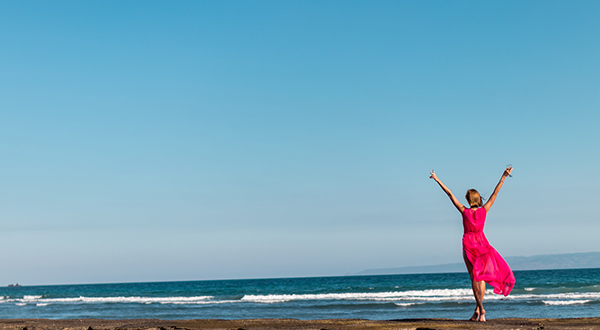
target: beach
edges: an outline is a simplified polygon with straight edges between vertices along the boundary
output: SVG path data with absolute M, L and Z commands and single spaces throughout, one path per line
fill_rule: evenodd
M 10 319 L 0 320 L 0 329 L 23 330 L 43 329 L 54 330 L 91 330 L 95 329 L 103 330 L 145 329 L 160 330 L 217 329 L 234 329 L 257 330 L 284 329 L 306 330 L 321 329 L 409 329 L 413 330 L 442 329 L 498 329 L 502 330 L 515 329 L 542 329 L 546 330 L 557 329 L 600 329 L 600 318 L 543 319 L 511 318 L 492 319 L 485 323 L 447 319 L 420 319 L 398 320 L 384 320 L 380 321 L 356 319 L 336 319 L 314 320 L 278 319 L 221 320 L 215 319 L 179 320 L 136 319 L 126 320 L 82 319 L 61 320 L 43 319 Z

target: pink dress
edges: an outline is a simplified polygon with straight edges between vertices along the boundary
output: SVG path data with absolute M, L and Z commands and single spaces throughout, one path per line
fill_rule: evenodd
M 473 275 L 475 281 L 484 281 L 494 287 L 494 293 L 506 296 L 510 293 L 515 283 L 515 278 L 513 272 L 505 261 L 501 256 L 489 243 L 483 232 L 486 216 L 486 212 L 485 208 L 481 207 L 476 209 L 465 208 L 462 213 L 464 232 L 462 242 L 464 251 L 468 259 L 473 266 Z

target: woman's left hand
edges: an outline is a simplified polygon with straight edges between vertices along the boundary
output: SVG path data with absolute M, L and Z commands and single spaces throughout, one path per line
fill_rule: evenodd
M 430 177 L 429 178 L 436 180 L 437 180 L 437 177 L 433 169 L 430 173 Z

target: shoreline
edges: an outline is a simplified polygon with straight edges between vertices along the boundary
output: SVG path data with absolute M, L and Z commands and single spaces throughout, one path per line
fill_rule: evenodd
M 600 329 L 600 316 L 590 318 L 570 318 L 560 319 L 538 318 L 511 318 L 491 319 L 484 323 L 450 319 L 405 319 L 380 321 L 361 319 L 334 319 L 312 320 L 284 319 L 238 319 L 234 320 L 212 319 L 171 320 L 149 319 L 123 319 L 119 320 L 91 319 L 0 319 L 0 330 L 22 330 L 46 329 L 51 330 L 123 330 L 127 329 L 178 330 L 212 329 L 261 330 L 292 329 L 296 330 L 335 329 L 364 329 L 371 330 L 404 329 L 418 330 L 449 329 L 498 329 L 502 330 L 515 329 L 535 329 L 540 330 L 569 329 L 573 330 L 586 329 Z

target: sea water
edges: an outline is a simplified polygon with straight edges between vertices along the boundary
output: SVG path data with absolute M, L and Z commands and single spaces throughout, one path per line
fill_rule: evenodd
M 138 283 L 6 287 L 0 288 L 0 318 L 96 318 L 115 319 L 134 318 L 189 319 L 291 318 L 302 319 L 357 318 L 376 320 L 418 318 L 441 318 L 464 319 L 470 317 L 474 309 L 474 301 L 467 272 L 466 273 L 428 274 L 262 279 Z M 489 318 L 516 317 L 562 318 L 573 317 L 600 317 L 600 269 L 515 271 L 516 284 L 509 297 L 493 294 L 489 286 L 483 303 Z

